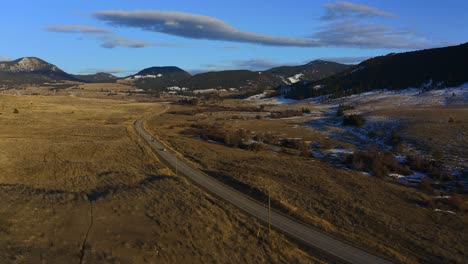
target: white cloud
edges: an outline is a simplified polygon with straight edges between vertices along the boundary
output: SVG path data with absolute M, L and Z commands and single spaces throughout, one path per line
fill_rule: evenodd
M 110 30 L 99 28 L 89 26 L 79 25 L 51 25 L 46 27 L 46 30 L 54 32 L 67 33 L 82 33 L 103 34 L 109 34 L 113 32 Z
M 331 3 L 325 4 L 326 14 L 320 18 L 323 20 L 331 20 L 347 18 L 357 18 L 380 17 L 397 17 L 397 15 L 381 10 L 377 8 L 362 4 L 357 4 L 349 2 L 343 1 L 336 1 L 335 3 Z
M 327 24 L 318 32 L 312 35 L 311 38 L 319 40 L 323 46 L 348 47 L 359 48 L 381 48 L 404 49 L 418 49 L 428 47 L 428 42 L 426 39 L 419 36 L 412 31 L 406 30 L 399 30 L 392 27 L 377 24 L 365 23 L 355 20 L 351 21 L 340 21 Z
M 141 48 L 154 45 L 152 43 L 144 41 L 137 41 L 115 36 L 105 36 L 103 37 L 102 38 L 103 42 L 100 47 L 109 48 L 122 47 L 137 48 Z
M 168 34 L 187 38 L 217 40 L 239 42 L 250 43 L 274 46 L 289 46 L 308 47 L 321 45 L 314 40 L 274 36 L 256 33 L 240 30 L 225 22 L 216 18 L 206 16 L 177 12 L 155 11 L 121 11 L 109 10 L 95 13 L 95 17 L 112 25 L 117 26 L 122 26 L 139 28 L 144 30 Z
M 116 36 L 113 33 L 113 31 L 105 29 L 88 26 L 80 25 L 51 25 L 46 27 L 46 30 L 53 32 L 64 33 L 80 33 L 89 35 L 93 35 L 93 37 L 96 37 L 102 41 L 101 47 L 106 48 L 126 47 L 133 48 L 141 48 L 154 45 L 154 43 L 143 41 L 133 40 L 122 37 Z M 160 44 L 159 46 L 164 46 L 164 44 Z
M 307 47 L 338 47 L 369 48 L 416 49 L 428 46 L 427 40 L 408 30 L 400 30 L 387 26 L 362 22 L 362 19 L 375 16 L 386 17 L 397 17 L 395 15 L 373 7 L 345 2 L 338 2 L 325 5 L 326 13 L 322 18 L 325 23 L 318 32 L 314 33 L 308 38 L 292 38 L 260 34 L 241 30 L 219 19 L 207 16 L 198 15 L 178 12 L 158 11 L 151 10 L 147 11 L 120 11 L 112 10 L 96 12 L 94 16 L 98 19 L 107 22 L 111 25 L 119 27 L 132 27 L 144 30 L 195 39 L 203 39 L 227 41 L 274 46 Z

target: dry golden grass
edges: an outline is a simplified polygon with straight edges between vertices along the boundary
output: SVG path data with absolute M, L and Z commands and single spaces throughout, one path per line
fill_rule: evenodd
M 423 262 L 466 262 L 468 235 L 465 227 L 468 222 L 467 213 L 459 212 L 455 215 L 438 212 L 424 206 L 428 196 L 418 191 L 356 172 L 336 168 L 327 163 L 315 159 L 281 153 L 273 153 L 269 150 L 256 152 L 227 147 L 217 143 L 212 143 L 181 133 L 193 124 L 200 123 L 216 124 L 222 128 L 244 128 L 255 131 L 269 131 L 289 137 L 302 137 L 307 140 L 333 145 L 338 142 L 329 139 L 321 132 L 298 126 L 294 119 L 280 120 L 219 120 L 223 116 L 228 116 L 233 113 L 203 113 L 194 116 L 167 114 L 156 116 L 149 121 L 147 127 L 172 147 L 205 172 L 256 198 L 265 200 L 270 187 L 274 205 L 278 208 L 322 229 L 332 232 L 366 248 L 371 248 L 406 263 Z M 191 107 L 171 106 L 172 110 L 180 110 Z
M 441 150 L 449 163 L 453 158 L 457 159 L 461 158 L 467 161 L 468 157 L 468 151 L 466 142 L 468 141 L 468 107 L 461 105 L 455 106 L 445 106 L 410 108 L 389 109 L 377 111 L 372 115 L 382 116 L 386 116 L 399 119 L 402 123 L 400 134 L 406 140 L 415 144 L 423 150 L 430 153 L 436 149 Z
M 149 104 L 142 104 L 64 97 L 2 97 L 1 110 L 1 138 L 0 167 L 4 169 L 0 179 L 0 183 L 7 184 L 23 184 L 37 188 L 73 191 L 86 191 L 105 184 L 109 177 L 102 177 L 98 175 L 110 175 L 124 182 L 131 178 L 124 175 L 143 175 L 142 170 L 145 166 L 151 166 L 152 161 L 150 156 L 145 160 L 138 159 L 142 151 L 133 141 L 129 134 L 132 130 L 131 123 L 147 108 L 158 108 Z M 12 112 L 14 108 L 20 112 L 16 114 Z
M 135 87 L 129 85 L 117 83 L 84 83 L 78 85 L 78 88 L 87 91 L 101 92 L 103 91 L 114 92 L 118 92 L 135 90 Z
M 12 96 L 0 95 L 0 263 L 57 263 L 80 262 L 81 256 L 85 263 L 198 263 L 215 262 L 219 263 L 272 262 L 312 262 L 317 261 L 280 235 L 275 233 L 268 237 L 260 223 L 190 184 L 183 178 L 176 177 L 161 164 L 147 146 L 139 141 L 132 128 L 133 121 L 144 114 L 161 112 L 164 108 L 161 104 L 54 96 Z

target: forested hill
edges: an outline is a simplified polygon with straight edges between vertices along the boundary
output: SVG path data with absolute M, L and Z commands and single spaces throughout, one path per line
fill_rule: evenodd
M 403 89 L 411 87 L 433 89 L 448 87 L 458 86 L 464 83 L 468 82 L 468 42 L 457 46 L 429 49 L 417 51 L 401 53 L 394 53 L 369 59 L 343 72 L 321 80 L 312 82 L 295 84 L 288 87 L 286 97 L 297 99 L 301 99 L 330 94 L 331 99 L 378 89 Z

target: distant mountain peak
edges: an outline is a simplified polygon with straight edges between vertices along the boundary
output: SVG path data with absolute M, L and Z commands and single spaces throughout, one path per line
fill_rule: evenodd
M 156 75 L 160 74 L 179 73 L 188 74 L 187 72 L 178 67 L 174 66 L 156 66 L 148 68 L 142 70 L 135 75 Z
M 0 62 L 0 71 L 3 71 L 13 73 L 23 73 L 43 71 L 56 72 L 64 72 L 54 65 L 48 63 L 43 60 L 36 57 L 24 57 L 13 61 L 5 62 Z
M 332 62 L 318 59 L 316 60 L 311 61 L 305 65 L 314 65 L 323 64 L 334 63 L 336 62 Z

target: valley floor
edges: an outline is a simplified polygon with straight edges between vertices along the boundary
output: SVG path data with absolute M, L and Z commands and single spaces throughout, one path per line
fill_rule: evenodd
M 319 261 L 279 234 L 267 235 L 263 224 L 194 186 L 183 178 L 174 176 L 139 139 L 132 128 L 133 121 L 145 114 L 162 112 L 162 104 L 56 96 L 22 96 L 0 95 L 0 263 L 177 263 L 181 262 L 200 263 L 292 262 L 307 263 Z

